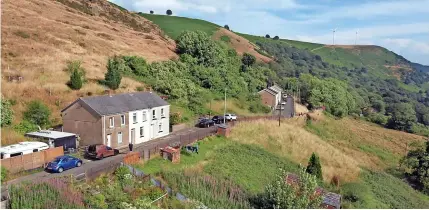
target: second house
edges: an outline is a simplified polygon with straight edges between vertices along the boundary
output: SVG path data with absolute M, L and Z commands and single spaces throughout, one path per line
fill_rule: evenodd
M 80 145 L 84 146 L 94 144 L 104 144 L 113 148 L 119 148 L 127 146 L 130 142 L 134 144 L 139 144 L 154 139 L 165 136 L 169 134 L 169 104 L 157 95 L 150 92 L 136 92 L 121 94 L 89 97 L 79 98 L 61 111 L 64 131 L 78 134 L 80 137 Z

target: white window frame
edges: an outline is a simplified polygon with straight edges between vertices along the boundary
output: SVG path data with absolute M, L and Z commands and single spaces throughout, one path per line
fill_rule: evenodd
M 156 111 L 154 108 L 152 111 L 152 119 L 154 119 L 155 121 L 156 117 Z
M 147 119 L 146 111 L 143 111 L 142 118 L 143 123 L 144 122 L 148 120 Z
M 110 117 L 109 120 L 109 127 L 112 128 L 114 127 L 114 117 Z
M 122 132 L 118 132 L 117 139 L 118 144 L 121 144 L 123 141 L 123 133 Z
M 133 124 L 136 124 L 137 122 L 137 114 L 135 111 L 133 114 Z
M 140 137 L 144 137 L 144 126 L 141 126 L 140 129 Z
M 159 123 L 159 133 L 163 132 L 162 127 L 162 123 Z
M 162 118 L 166 117 L 164 115 L 164 108 L 161 108 L 161 118 Z
M 125 115 L 121 115 L 121 124 L 122 126 L 126 124 L 126 120 L 125 122 L 126 118 L 125 120 Z

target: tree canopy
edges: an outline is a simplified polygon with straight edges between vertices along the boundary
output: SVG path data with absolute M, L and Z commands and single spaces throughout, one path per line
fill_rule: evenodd
M 113 58 L 109 58 L 108 60 L 107 67 L 107 71 L 105 75 L 105 83 L 110 89 L 115 90 L 119 88 L 121 81 L 122 77 L 121 74 L 122 72 L 126 72 L 127 67 L 124 60 L 118 56 L 114 56 Z
M 50 118 L 51 112 L 49 108 L 44 104 L 40 101 L 35 100 L 37 101 L 32 101 L 28 104 L 27 109 L 24 113 L 24 120 L 28 120 L 27 121 L 39 126 L 43 127 L 51 125 L 50 124 Z

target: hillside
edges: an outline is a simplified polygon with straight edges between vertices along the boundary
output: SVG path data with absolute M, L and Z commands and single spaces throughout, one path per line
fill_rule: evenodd
M 177 57 L 175 53 L 175 43 L 171 40 L 164 37 L 163 33 L 158 27 L 142 17 L 125 12 L 103 0 L 92 1 L 78 0 L 44 1 L 30 0 L 7 0 L 2 3 L 2 83 L 2 93 L 5 97 L 19 101 L 14 107 L 17 114 L 16 120 L 20 119 L 20 113 L 23 109 L 24 103 L 35 98 L 46 102 L 54 112 L 55 117 L 59 118 L 59 110 L 77 97 L 88 93 L 97 94 L 102 93 L 105 88 L 97 84 L 97 80 L 104 77 L 107 58 L 116 54 L 130 54 L 142 56 L 150 62 L 168 60 Z M 86 71 L 89 82 L 81 91 L 70 91 L 66 84 L 69 79 L 69 74 L 64 70 L 68 61 L 81 60 Z M 120 91 L 133 91 L 142 84 L 125 78 Z M 24 80 L 20 83 L 9 83 L 6 78 L 11 75 L 22 75 Z M 53 103 L 58 100 L 57 106 Z

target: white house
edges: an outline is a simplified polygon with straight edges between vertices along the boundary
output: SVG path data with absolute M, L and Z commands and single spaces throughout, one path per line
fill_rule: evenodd
M 169 134 L 169 105 L 164 105 L 166 106 L 155 107 L 151 109 L 147 109 L 132 111 L 128 113 L 129 115 L 129 142 L 132 142 L 134 144 L 138 144 L 157 138 L 165 136 Z

